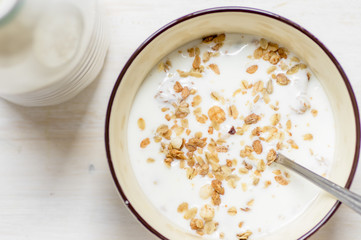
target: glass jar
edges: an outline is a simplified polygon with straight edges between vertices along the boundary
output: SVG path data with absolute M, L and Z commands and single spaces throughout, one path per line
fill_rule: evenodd
M 0 0 L 0 96 L 12 102 L 27 106 L 41 106 L 61 103 L 73 97 L 93 81 L 103 64 L 109 41 L 101 10 L 98 5 L 96 0 Z

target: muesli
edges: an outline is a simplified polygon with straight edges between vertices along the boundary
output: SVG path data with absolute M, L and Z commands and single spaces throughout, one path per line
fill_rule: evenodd
M 318 189 L 278 165 L 269 165 L 275 160 L 277 152 L 283 152 L 301 164 L 325 176 L 333 159 L 334 133 L 332 112 L 326 95 L 310 67 L 286 48 L 273 41 L 249 35 L 220 33 L 199 39 L 185 45 L 167 56 L 151 71 L 141 87 L 135 99 L 129 119 L 128 140 L 130 156 L 134 171 L 141 186 L 155 207 L 176 224 L 188 231 L 212 239 L 251 239 L 266 235 L 282 227 L 302 213 L 312 201 L 318 193 Z

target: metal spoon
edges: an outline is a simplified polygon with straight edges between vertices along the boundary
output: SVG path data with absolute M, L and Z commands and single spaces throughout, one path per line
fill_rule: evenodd
M 324 190 L 331 194 L 335 197 L 340 201 L 361 215 L 361 196 L 358 195 L 332 182 L 305 168 L 293 161 L 278 152 L 277 158 L 275 162 L 284 166 L 296 172 Z

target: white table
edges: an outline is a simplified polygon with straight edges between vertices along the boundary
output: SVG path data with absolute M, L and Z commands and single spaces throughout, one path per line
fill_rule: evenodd
M 215 0 L 157 0 L 153 1 L 141 0 L 99 0 L 105 8 L 110 21 L 112 41 L 103 71 L 95 82 L 77 97 L 66 103 L 57 106 L 41 108 L 24 108 L 0 100 L 0 239 L 38 239 L 77 239 L 149 239 L 153 237 L 132 216 L 123 205 L 115 189 L 109 172 L 103 143 L 104 121 L 108 99 L 114 83 L 123 66 L 137 46 L 156 30 L 173 19 L 200 9 L 224 5 L 239 5 L 265 9 L 282 15 L 298 23 L 316 35 L 335 55 L 348 75 L 360 104 L 361 102 L 361 45 L 361 1 L 313 0 L 300 0 L 294 1 L 278 0 L 274 1 L 230 0 L 219 1 Z M 342 205 L 329 222 L 311 238 L 324 240 L 343 239 L 360 239 L 361 231 L 361 217 Z M 361 169 L 357 173 L 351 189 L 361 194 Z

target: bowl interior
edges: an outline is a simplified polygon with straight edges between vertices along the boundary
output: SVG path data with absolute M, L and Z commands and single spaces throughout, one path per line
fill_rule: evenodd
M 320 81 L 328 97 L 332 107 L 335 121 L 335 128 L 329 131 L 336 131 L 335 156 L 329 175 L 329 179 L 342 186 L 349 184 L 349 178 L 354 172 L 354 159 L 358 159 L 358 124 L 357 111 L 354 107 L 345 78 L 326 52 L 313 40 L 303 32 L 284 21 L 260 11 L 233 9 L 218 10 L 208 11 L 176 21 L 154 34 L 139 50 L 139 54 L 135 54 L 125 67 L 118 81 L 121 80 L 120 85 L 116 85 L 110 112 L 108 135 L 108 152 L 111 164 L 114 169 L 114 177 L 119 190 L 137 217 L 152 231 L 156 231 L 166 238 L 171 239 L 200 239 L 200 237 L 186 233 L 170 222 L 152 206 L 137 182 L 128 156 L 127 137 L 128 116 L 136 93 L 149 71 L 164 57 L 173 50 L 192 40 L 211 34 L 224 32 L 229 33 L 242 33 L 262 36 L 283 45 L 300 57 L 309 65 Z M 336 201 L 329 195 L 321 191 L 317 198 L 305 212 L 291 223 L 270 235 L 267 239 L 280 239 L 280 236 L 285 236 L 289 239 L 295 239 L 313 232 L 330 215 L 335 207 Z

